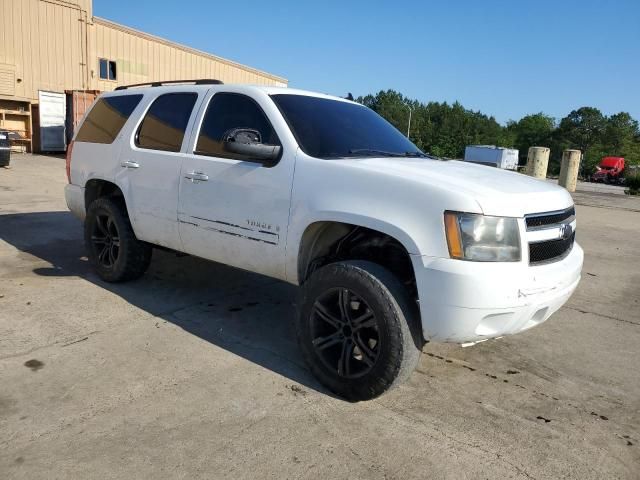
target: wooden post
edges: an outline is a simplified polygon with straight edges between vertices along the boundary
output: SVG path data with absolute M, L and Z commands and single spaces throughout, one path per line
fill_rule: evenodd
M 559 185 L 563 186 L 570 192 L 575 192 L 576 189 L 577 179 L 581 157 L 581 150 L 564 150 L 563 153 L 559 181 Z
M 535 146 L 529 148 L 528 153 L 526 169 L 526 174 L 535 178 L 546 179 L 550 149 L 545 147 L 539 147 Z

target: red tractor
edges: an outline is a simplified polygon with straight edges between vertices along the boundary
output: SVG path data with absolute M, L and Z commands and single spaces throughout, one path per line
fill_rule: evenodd
M 622 184 L 624 180 L 625 159 L 622 157 L 603 157 L 600 163 L 596 168 L 597 169 L 595 173 L 591 175 L 590 180 L 593 182 L 600 182 L 610 184 Z

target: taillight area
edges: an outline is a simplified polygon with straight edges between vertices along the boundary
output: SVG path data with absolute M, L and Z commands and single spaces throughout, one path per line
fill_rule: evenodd
M 71 171 L 70 173 L 71 165 L 71 161 L 72 153 L 74 142 L 72 141 L 68 144 L 67 148 L 66 157 L 66 173 L 68 181 L 68 183 L 71 183 L 71 177 L 70 179 Z

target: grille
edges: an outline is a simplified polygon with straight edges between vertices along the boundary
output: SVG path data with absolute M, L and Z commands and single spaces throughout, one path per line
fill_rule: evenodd
M 569 254 L 573 246 L 575 239 L 575 232 L 569 238 L 565 239 L 553 240 L 529 244 L 529 252 L 530 264 L 534 265 L 553 261 L 557 261 Z
M 529 242 L 529 261 L 530 265 L 536 265 L 558 261 L 567 256 L 570 252 L 573 246 L 575 239 L 575 232 L 573 232 L 567 238 Z M 526 226 L 528 232 L 537 232 L 541 230 L 553 229 L 567 225 L 573 222 L 575 215 L 575 208 L 571 207 L 567 209 L 559 212 L 552 212 L 530 215 L 525 217 Z
M 545 214 L 526 216 L 526 225 L 528 229 L 544 226 L 552 225 L 561 223 L 575 215 L 575 207 L 571 207 L 561 212 L 556 212 Z

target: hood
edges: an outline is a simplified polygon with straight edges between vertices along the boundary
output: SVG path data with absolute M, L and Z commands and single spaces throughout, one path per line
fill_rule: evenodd
M 400 177 L 467 196 L 473 198 L 479 205 L 483 213 L 488 215 L 522 217 L 527 214 L 563 210 L 573 205 L 573 199 L 565 189 L 545 180 L 536 179 L 516 172 L 459 161 L 447 161 L 419 158 L 368 158 L 350 160 L 356 165 L 381 172 L 394 177 Z

